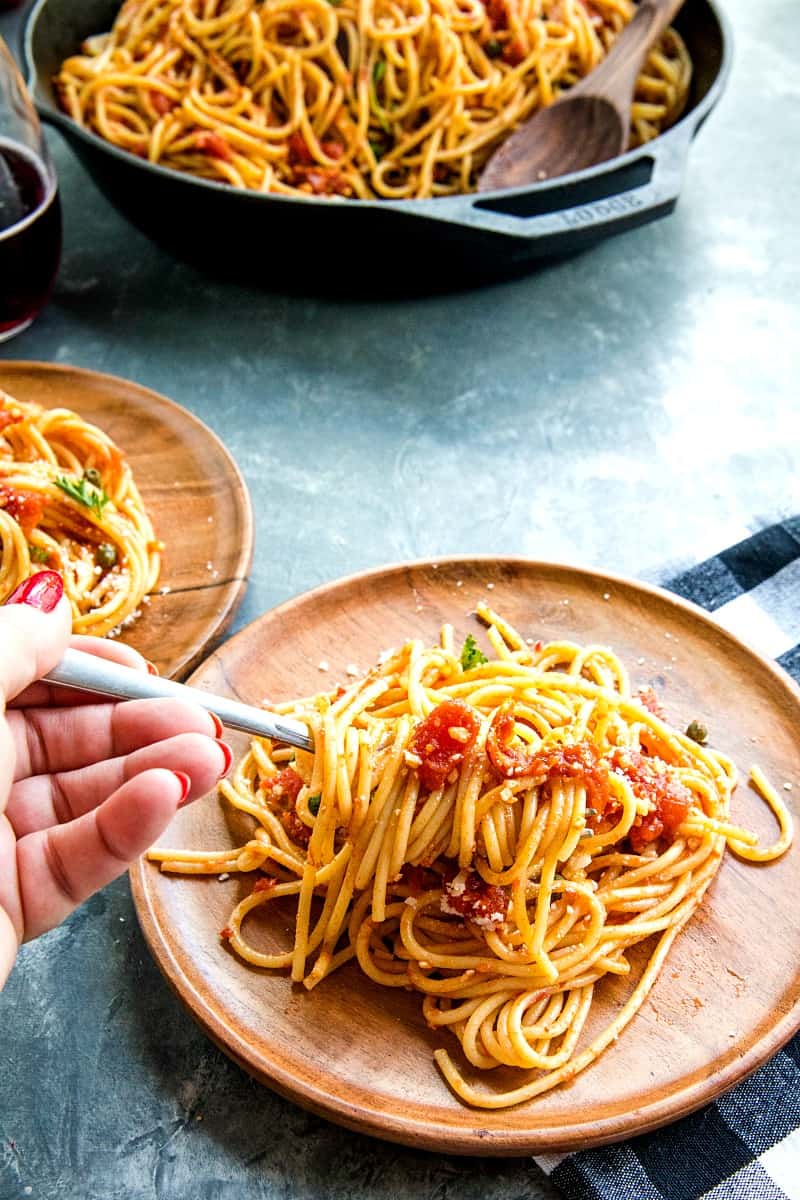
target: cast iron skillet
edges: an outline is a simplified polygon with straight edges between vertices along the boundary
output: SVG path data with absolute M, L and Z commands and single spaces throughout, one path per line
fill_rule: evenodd
M 522 188 L 420 201 L 360 201 L 257 194 L 192 177 L 154 165 L 114 147 L 81 128 L 58 109 L 51 81 L 64 58 L 77 51 L 85 37 L 109 29 L 121 0 L 37 0 L 24 29 L 24 49 L 29 85 L 42 118 L 59 128 L 105 195 L 130 221 L 167 250 L 194 263 L 254 281 L 271 282 L 293 278 L 339 280 L 345 289 L 362 278 L 383 281 L 413 279 L 431 284 L 512 273 L 534 261 L 575 251 L 609 236 L 669 213 L 677 202 L 690 142 L 723 91 L 730 63 L 730 29 L 715 0 L 688 0 L 676 23 L 686 41 L 695 69 L 688 109 L 678 123 L 655 142 L 586 171 Z

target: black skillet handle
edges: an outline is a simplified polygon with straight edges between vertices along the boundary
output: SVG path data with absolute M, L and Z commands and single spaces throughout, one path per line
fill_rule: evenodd
M 441 201 L 424 213 L 473 232 L 496 235 L 519 242 L 522 254 L 536 253 L 536 243 L 541 241 L 543 254 L 570 250 L 667 214 L 675 206 L 681 187 L 688 151 L 698 123 L 687 118 L 650 144 L 624 155 L 613 168 L 607 162 L 581 174 L 511 191 L 470 195 Z

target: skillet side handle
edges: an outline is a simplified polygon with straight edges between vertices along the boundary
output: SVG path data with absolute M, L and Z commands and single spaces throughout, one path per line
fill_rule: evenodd
M 447 220 L 475 231 L 504 236 L 516 240 L 530 252 L 532 243 L 547 238 L 546 253 L 594 241 L 643 223 L 673 209 L 680 193 L 689 147 L 699 122 L 685 120 L 653 142 L 625 156 L 628 161 L 618 168 L 619 189 L 608 193 L 608 164 L 603 164 L 581 180 L 554 181 L 514 193 L 474 194 L 463 197 L 463 203 L 448 207 Z

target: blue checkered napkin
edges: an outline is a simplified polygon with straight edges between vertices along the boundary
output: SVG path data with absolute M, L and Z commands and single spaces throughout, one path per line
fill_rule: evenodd
M 568 1200 L 788 1200 L 800 1200 L 800 1033 L 768 1063 L 712 1105 L 665 1128 L 618 1145 L 561 1156 L 547 1155 L 536 1160 Z M 716 620 L 776 661 L 800 683 L 800 516 L 763 530 L 665 584 L 671 590 L 713 612 Z

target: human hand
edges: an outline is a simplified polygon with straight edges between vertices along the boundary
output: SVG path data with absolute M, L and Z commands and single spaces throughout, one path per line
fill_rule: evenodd
M 158 838 L 178 808 L 208 791 L 229 768 L 233 754 L 220 738 L 221 725 L 213 715 L 186 701 L 143 700 L 118 703 L 96 701 L 37 681 L 58 663 L 67 645 L 146 671 L 146 661 L 128 646 L 95 638 L 70 636 L 71 617 L 59 574 L 46 570 L 24 582 L 0 609 L 0 988 L 8 977 L 19 944 L 55 926 L 86 898 L 118 876 Z

